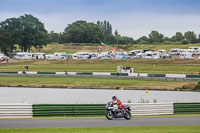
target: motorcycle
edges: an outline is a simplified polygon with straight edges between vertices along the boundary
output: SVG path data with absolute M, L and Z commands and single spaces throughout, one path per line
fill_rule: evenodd
M 130 112 L 131 110 L 129 106 L 128 105 L 124 105 L 123 109 L 125 110 L 124 114 L 123 112 L 120 108 L 119 110 L 116 104 L 116 106 L 111 103 L 113 102 L 108 102 L 106 106 L 106 114 L 105 114 L 107 119 L 109 120 L 113 120 L 115 118 L 125 118 L 126 120 L 130 120 L 131 118 L 131 112 Z

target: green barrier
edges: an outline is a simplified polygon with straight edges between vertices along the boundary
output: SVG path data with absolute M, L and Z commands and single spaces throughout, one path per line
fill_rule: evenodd
M 76 75 L 93 75 L 93 73 L 91 72 L 80 72 L 76 73 Z
M 174 113 L 177 114 L 200 114 L 200 103 L 174 103 Z
M 103 104 L 34 104 L 33 106 L 32 104 L 33 110 L 33 117 L 40 117 L 63 116 L 91 116 L 104 115 L 105 113 L 105 105 Z
M 166 74 L 148 74 L 148 77 L 166 77 Z
M 128 73 L 111 73 L 111 76 L 128 76 Z
M 0 73 L 9 74 L 18 74 L 18 72 L 0 72 Z
M 37 74 L 56 74 L 56 72 L 37 72 Z
M 200 75 L 186 75 L 186 78 L 200 78 Z

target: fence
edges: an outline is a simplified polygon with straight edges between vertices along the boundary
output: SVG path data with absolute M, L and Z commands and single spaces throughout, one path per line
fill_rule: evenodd
M 101 116 L 105 115 L 105 104 L 32 104 L 0 104 L 0 118 L 22 118 L 43 117 L 53 117 L 57 116 L 61 117 L 80 116 Z M 131 112 L 133 116 L 142 115 L 157 115 L 178 114 L 200 114 L 200 103 L 131 103 L 129 104 L 125 104 L 130 106 L 131 108 Z
M 0 107 L 0 118 L 32 118 L 33 114 L 32 113 L 32 104 L 2 104 L 1 102 Z
M 131 106 L 131 112 L 133 116 L 136 115 L 134 116 L 139 115 L 161 115 L 174 114 L 173 103 L 141 103 L 143 104 L 139 103 L 135 103 L 131 104 L 127 104 Z
M 152 78 L 165 79 L 193 79 L 200 80 L 200 75 L 194 75 L 178 74 L 156 74 L 140 73 L 112 73 L 90 72 L 33 72 L 27 71 L 26 74 L 25 74 L 21 71 L 17 72 L 0 72 L 1 75 L 9 74 L 10 75 L 15 74 L 20 75 L 50 75 L 65 76 L 69 75 L 86 76 L 102 76 L 106 77 L 109 76 L 120 77 L 141 78 Z
M 105 113 L 105 105 L 103 104 L 34 104 L 33 107 L 33 116 L 35 117 L 58 116 L 91 116 L 104 115 Z
M 174 113 L 177 114 L 200 114 L 200 103 L 174 103 Z

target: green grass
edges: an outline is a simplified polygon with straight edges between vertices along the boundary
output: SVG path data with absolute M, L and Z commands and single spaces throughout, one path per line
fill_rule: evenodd
M 95 52 L 97 51 L 97 46 L 100 44 L 77 44 L 49 44 L 43 48 L 42 51 L 43 52 L 45 52 L 47 54 L 51 54 L 55 52 L 61 52 L 74 53 L 82 51 Z M 136 49 L 151 49 L 156 51 L 162 49 L 164 49 L 168 51 L 172 48 L 188 49 L 189 47 L 194 46 L 200 46 L 200 43 L 196 43 L 198 44 L 182 44 L 184 45 L 178 44 L 167 44 L 169 45 L 163 44 L 136 44 L 120 45 L 120 49 L 121 48 L 126 51 L 128 51 Z M 108 48 L 103 47 L 103 51 L 110 50 L 111 50 L 113 45 L 111 45 L 107 47 Z M 32 49 L 33 52 L 37 52 L 39 51 L 33 48 Z M 117 46 L 119 45 L 114 45 Z
M 125 89 L 129 88 L 140 89 L 142 88 L 147 89 L 162 89 L 173 90 L 174 88 L 181 87 L 184 85 L 192 84 L 196 84 L 198 82 L 188 82 L 168 81 L 159 81 L 143 80 L 123 79 L 115 79 L 95 78 L 80 78 L 64 77 L 66 78 L 60 77 L 0 77 L 0 86 L 16 86 L 35 87 L 59 87 L 63 88 L 67 87 L 69 88 L 73 87 L 84 88 L 89 88 L 93 87 L 100 88 L 106 88 L 121 89 L 119 88 Z
M 196 125 L 197 126 L 145 126 L 127 127 L 104 127 L 86 128 L 49 128 L 43 129 L 45 128 L 35 129 L 0 129 L 0 132 L 11 133 L 199 133 L 200 129 L 200 126 Z
M 113 60 L 109 61 L 95 60 L 64 60 L 50 61 L 40 60 L 24 61 L 19 60 L 15 61 L 12 61 L 6 64 L 0 64 L 0 72 L 15 72 L 24 70 L 24 65 L 29 65 L 29 71 L 46 72 L 72 71 L 75 72 L 115 72 L 117 71 L 117 67 L 118 65 L 123 66 L 131 66 L 135 68 L 135 72 L 138 73 L 162 73 L 189 74 L 192 72 L 196 75 L 200 70 L 200 61 L 186 60 Z
M 132 116 L 132 119 L 137 118 L 151 118 L 160 117 L 158 118 L 163 117 L 199 117 L 200 115 L 200 114 L 174 114 L 172 115 L 156 115 L 142 116 Z M 78 117 L 74 116 L 76 117 L 39 117 L 29 118 L 32 119 L 92 119 L 97 118 L 95 119 L 101 118 L 105 118 L 105 116 L 98 116 L 84 117 Z
M 179 44 L 175 45 L 172 45 L 168 44 L 170 45 L 158 44 L 139 44 L 133 45 L 133 46 L 128 48 L 128 50 L 139 49 L 151 49 L 157 51 L 161 49 L 164 49 L 168 51 L 173 48 L 188 49 L 190 48 L 188 47 L 194 46 L 198 46 L 199 48 L 200 44 L 200 43 L 196 44 L 182 44 L 184 45 Z
M 43 47 L 44 48 L 39 51 L 34 48 L 31 49 L 31 52 L 45 52 L 47 54 L 52 54 L 56 52 L 65 52 L 71 54 L 78 52 L 84 52 L 82 51 L 89 52 L 97 52 L 97 49 L 98 45 L 101 45 L 99 44 L 86 44 L 82 43 L 84 44 L 47 44 L 47 46 Z M 107 51 L 112 49 L 112 47 L 108 46 L 106 47 L 105 48 L 104 46 L 103 51 Z
M 67 117 L 69 116 L 61 117 L 53 117 L 55 116 L 49 117 L 41 117 L 25 118 L 0 118 L 0 120 L 23 120 L 27 119 L 25 120 L 36 119 L 101 119 L 106 117 L 103 115 L 101 116 L 79 116 Z M 143 116 L 132 116 L 132 119 L 137 118 L 153 118 L 158 117 L 160 118 L 163 117 L 161 118 L 166 117 L 199 117 L 200 115 L 200 114 L 174 114 L 172 115 L 151 115 L 145 116 L 147 115 Z

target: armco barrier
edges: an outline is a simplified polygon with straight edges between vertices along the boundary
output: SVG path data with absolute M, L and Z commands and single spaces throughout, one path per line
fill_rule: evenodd
M 33 105 L 33 115 L 34 117 L 59 116 L 90 116 L 105 115 L 105 105 L 103 104 L 38 104 L 36 105 L 37 104 Z M 125 104 L 131 106 L 131 110 L 132 115 L 156 115 L 173 114 L 174 112 L 173 107 L 173 103 L 134 103 L 130 104 Z
M 148 77 L 166 77 L 166 75 L 164 74 L 148 74 Z
M 0 73 L 5 74 L 18 74 L 18 72 L 0 72 Z
M 69 116 L 96 116 L 100 115 L 101 116 L 105 115 L 105 104 L 32 104 L 0 104 L 0 118 L 22 118 L 43 117 L 53 117 L 58 116 L 62 117 Z M 191 114 L 200 114 L 200 103 L 129 103 L 124 105 L 129 105 L 131 108 L 131 112 L 133 116 L 142 115 L 157 115 L 178 114 L 186 114 L 184 113 Z
M 200 75 L 186 75 L 186 78 L 200 78 Z
M 166 77 L 171 78 L 186 78 L 186 75 L 184 74 L 166 74 Z
M 200 114 L 200 103 L 174 103 L 174 113 L 177 114 Z
M 91 72 L 77 72 L 76 75 L 93 75 L 93 73 Z
M 131 112 L 133 116 L 136 115 L 163 115 L 172 114 L 174 113 L 173 104 L 174 103 L 131 103 L 133 104 L 129 104 L 127 105 L 131 106 Z
M 128 73 L 111 73 L 111 76 L 128 76 Z
M 17 72 L 0 72 L 0 76 L 30 76 L 41 77 L 46 76 L 57 77 L 55 76 L 62 77 L 72 76 L 77 77 L 81 76 L 88 77 L 96 77 L 113 78 L 124 78 L 135 79 L 152 80 L 157 80 L 174 81 L 200 81 L 200 75 L 195 75 L 177 74 L 156 74 L 138 73 L 114 73 L 96 72 L 33 72 L 27 71 L 25 74 L 21 71 Z
M 37 72 L 37 74 L 56 74 L 56 72 Z
M 105 105 L 103 104 L 34 104 L 33 107 L 33 116 L 36 117 L 56 116 L 91 116 L 104 115 L 105 113 Z
M 1 103 L 0 106 L 0 118 L 32 118 L 33 115 L 32 110 L 32 104 L 10 104 L 4 103 L 6 104 Z

